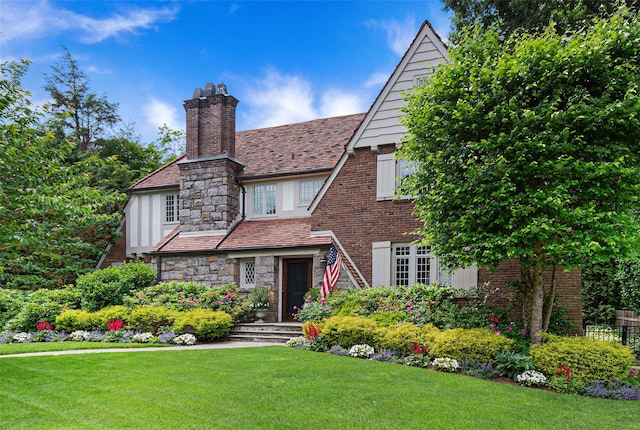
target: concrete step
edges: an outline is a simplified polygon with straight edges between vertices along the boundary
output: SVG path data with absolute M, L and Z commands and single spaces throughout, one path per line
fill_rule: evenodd
M 243 341 L 262 342 L 285 343 L 292 337 L 297 337 L 302 335 L 302 324 L 298 323 L 248 323 L 235 325 L 228 337 L 231 340 Z

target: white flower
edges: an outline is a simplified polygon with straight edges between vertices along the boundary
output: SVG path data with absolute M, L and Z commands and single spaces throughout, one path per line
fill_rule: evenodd
M 133 337 L 133 341 L 137 343 L 147 343 L 154 337 L 152 333 L 148 332 L 144 332 L 146 333 L 139 333 L 134 335 Z
M 373 347 L 369 345 L 365 344 L 356 345 L 352 346 L 349 350 L 349 356 L 360 358 L 368 358 L 372 356 L 375 352 Z
M 306 340 L 304 337 L 300 336 L 301 337 L 295 337 L 291 338 L 286 342 L 286 346 L 290 347 L 297 348 L 303 344 Z
M 69 335 L 69 336 L 72 341 L 86 341 L 88 338 L 90 334 L 89 332 L 82 330 L 78 330 L 73 332 Z
M 14 335 L 13 340 L 14 343 L 25 343 L 30 341 L 32 337 L 31 333 L 22 332 Z
M 432 365 L 438 370 L 450 372 L 455 372 L 459 367 L 458 361 L 452 358 L 448 357 L 440 357 L 433 360 Z
M 197 339 L 194 335 L 187 333 L 188 334 L 183 334 L 174 338 L 173 343 L 177 345 L 194 345 Z
M 538 386 L 546 384 L 546 379 L 545 375 L 536 371 L 530 370 L 516 376 L 516 381 L 522 385 L 531 386 Z

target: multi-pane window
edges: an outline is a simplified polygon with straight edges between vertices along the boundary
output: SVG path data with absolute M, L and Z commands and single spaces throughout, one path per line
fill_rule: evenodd
M 165 223 L 174 223 L 179 222 L 179 194 L 170 194 L 165 196 Z
M 246 259 L 241 262 L 241 285 L 244 287 L 254 286 L 256 278 L 255 263 L 255 259 Z
M 300 181 L 300 188 L 299 197 L 300 205 L 306 205 L 310 204 L 313 199 L 323 185 L 324 181 L 323 179 L 315 179 L 311 180 L 306 180 Z
M 262 215 L 272 215 L 276 214 L 277 194 L 276 184 L 267 184 L 263 185 L 257 185 L 253 186 L 253 215 L 259 216 Z
M 397 286 L 410 286 L 418 283 L 427 285 L 437 281 L 450 285 L 451 283 L 451 276 L 444 273 L 440 269 L 438 260 L 432 257 L 430 247 L 426 246 L 419 246 L 403 244 L 393 245 L 393 283 Z

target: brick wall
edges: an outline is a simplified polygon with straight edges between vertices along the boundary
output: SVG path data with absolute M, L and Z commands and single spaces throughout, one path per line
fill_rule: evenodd
M 377 158 L 369 148 L 360 148 L 355 150 L 355 155 L 349 158 L 332 183 L 312 215 L 312 231 L 332 230 L 368 282 L 372 283 L 372 243 L 384 241 L 399 242 L 410 242 L 418 237 L 406 233 L 422 226 L 412 214 L 413 206 L 410 200 L 376 201 L 376 182 Z M 560 297 L 559 304 L 565 307 L 574 323 L 581 327 L 581 280 L 580 271 L 563 272 L 559 270 L 557 274 L 557 293 Z M 505 282 L 519 280 L 520 274 L 519 261 L 513 260 L 501 264 L 493 274 L 484 269 L 479 270 L 479 283 L 490 282 L 492 286 L 500 289 L 500 297 L 494 297 L 502 305 L 506 305 L 510 299 L 503 287 Z M 394 145 L 380 147 L 380 154 L 393 152 Z M 545 273 L 545 285 L 549 288 L 551 276 L 550 267 Z
M 184 106 L 186 113 L 186 155 L 189 160 L 220 155 L 224 150 L 235 158 L 235 113 L 238 100 L 231 96 L 218 94 L 212 96 L 191 99 L 184 102 Z
M 381 241 L 410 242 L 418 237 L 404 234 L 417 228 L 421 225 L 411 214 L 413 207 L 410 200 L 376 201 L 377 156 L 368 148 L 355 149 L 355 156 L 350 156 L 312 214 L 312 231 L 332 230 L 367 281 L 371 284 L 372 276 L 372 243 Z M 394 145 L 380 147 L 380 154 L 393 152 Z

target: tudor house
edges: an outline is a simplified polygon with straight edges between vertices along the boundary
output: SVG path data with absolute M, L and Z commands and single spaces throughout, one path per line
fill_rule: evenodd
M 158 280 L 194 281 L 213 286 L 235 282 L 243 292 L 264 284 L 271 289 L 272 305 L 268 319 L 272 321 L 288 320 L 308 289 L 321 285 L 329 247 L 334 243 L 344 261 L 338 286 L 356 288 L 440 282 L 465 290 L 487 281 L 497 290 L 494 300 L 506 302 L 510 297 L 502 285 L 520 278 L 519 263 L 508 260 L 491 273 L 484 268 L 470 267 L 450 274 L 443 271 L 427 247 L 416 246 L 414 242 L 418 237 L 407 234 L 421 225 L 412 214 L 412 200 L 395 194 L 396 186 L 404 175 L 410 174 L 410 166 L 393 157 L 405 131 L 399 120 L 404 103 L 402 94 L 429 76 L 431 70 L 449 60 L 446 48 L 429 23 L 425 22 L 368 112 L 263 129 L 235 132 L 235 118 L 238 102 L 222 84 L 195 90 L 192 99 L 183 102 L 186 113 L 186 153 L 131 186 L 122 225 L 123 237 L 100 263 L 101 267 L 128 259 L 144 258 L 158 269 Z M 558 273 L 556 282 L 560 303 L 577 324 L 581 321 L 580 272 Z

